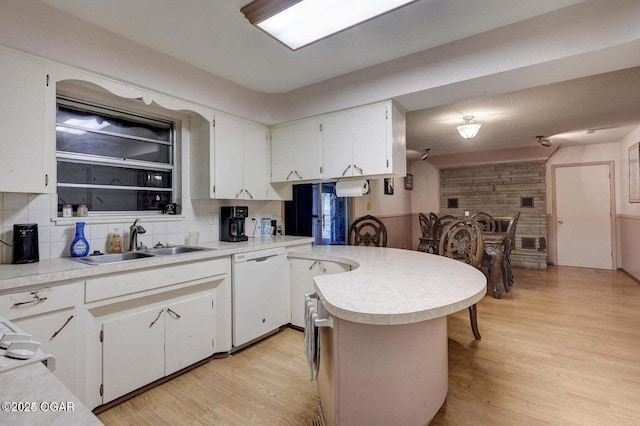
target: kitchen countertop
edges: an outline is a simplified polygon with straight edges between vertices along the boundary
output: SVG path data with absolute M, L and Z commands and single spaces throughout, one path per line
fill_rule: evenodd
M 315 287 L 322 302 L 328 312 L 339 318 L 357 323 L 383 325 L 409 324 L 441 317 L 466 308 L 481 300 L 486 293 L 486 278 L 482 272 L 461 262 L 440 256 L 409 250 L 386 248 L 354 246 L 312 246 L 289 251 L 289 257 L 333 261 L 349 264 L 355 268 L 348 272 L 315 276 Z
M 158 256 L 116 263 L 96 265 L 89 265 L 66 258 L 60 258 L 45 260 L 35 263 L 18 265 L 8 264 L 0 265 L 0 295 L 40 287 L 45 284 L 49 286 L 73 280 L 109 274 L 180 263 L 219 258 L 245 252 L 268 248 L 292 246 L 298 244 L 309 244 L 314 240 L 310 237 L 279 236 L 266 238 L 251 238 L 247 241 L 241 242 L 215 242 L 198 244 L 199 247 L 205 247 L 213 250 L 186 253 L 175 255 Z

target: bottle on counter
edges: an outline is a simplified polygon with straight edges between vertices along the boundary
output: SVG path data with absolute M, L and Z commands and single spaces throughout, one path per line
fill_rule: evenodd
M 89 253 L 89 244 L 84 236 L 84 232 L 85 222 L 76 222 L 75 236 L 70 247 L 70 252 L 72 257 L 86 257 Z
M 114 228 L 114 232 L 110 235 L 108 248 L 110 253 L 121 253 L 122 251 L 122 241 L 121 236 L 119 232 L 119 228 Z

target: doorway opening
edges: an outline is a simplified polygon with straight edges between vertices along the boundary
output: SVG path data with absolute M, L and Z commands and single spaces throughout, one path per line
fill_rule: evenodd
M 315 245 L 346 245 L 347 241 L 349 202 L 348 197 L 337 197 L 335 187 L 335 182 L 326 182 L 322 183 L 301 184 L 293 186 L 293 200 L 285 202 L 284 217 L 286 235 L 307 236 L 313 237 Z

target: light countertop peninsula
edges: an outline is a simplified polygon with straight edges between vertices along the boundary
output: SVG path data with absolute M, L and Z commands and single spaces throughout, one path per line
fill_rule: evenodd
M 444 257 L 410 250 L 372 247 L 336 246 L 312 246 L 289 251 L 289 257 L 306 258 L 351 264 L 352 271 L 314 277 L 316 290 L 327 312 L 341 319 L 363 324 L 386 325 L 409 324 L 441 317 L 466 308 L 481 300 L 486 293 L 486 278 L 480 271 L 461 262 Z

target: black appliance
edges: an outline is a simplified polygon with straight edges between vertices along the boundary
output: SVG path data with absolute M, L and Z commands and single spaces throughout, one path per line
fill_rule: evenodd
M 38 262 L 39 260 L 39 245 L 37 224 L 13 224 L 12 264 L 22 264 Z
M 248 216 L 248 207 L 244 206 L 221 206 L 220 221 L 220 240 L 230 242 L 246 241 L 249 239 L 245 234 L 245 220 Z

